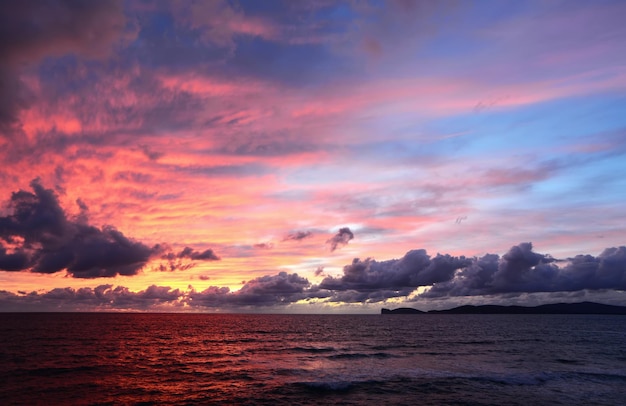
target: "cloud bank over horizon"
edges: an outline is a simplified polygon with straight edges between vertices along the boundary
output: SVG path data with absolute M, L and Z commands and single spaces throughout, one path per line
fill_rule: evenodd
M 457 256 L 438 253 L 432 257 L 423 249 L 410 250 L 401 259 L 382 260 L 354 258 L 351 264 L 345 265 L 341 275 L 324 277 L 318 285 L 295 273 L 279 272 L 273 275 L 263 275 L 244 282 L 238 291 L 216 285 L 197 292 L 190 284 L 186 290 L 164 286 L 152 285 L 138 293 L 125 287 L 108 284 L 76 289 L 70 287 L 53 289 L 46 292 L 18 292 L 0 291 L 0 309 L 133 310 L 167 309 L 173 311 L 186 310 L 266 308 L 310 302 L 321 303 L 383 303 L 390 299 L 401 298 L 407 302 L 431 299 L 462 297 L 494 297 L 514 294 L 597 291 L 626 291 L 626 246 L 607 248 L 599 256 L 583 255 L 560 259 L 533 251 L 532 243 L 526 242 L 511 247 L 504 255 L 488 254 L 478 257 Z M 194 265 L 190 261 L 215 261 L 221 259 L 210 249 L 201 251 L 186 247 L 176 253 L 164 245 L 149 246 L 128 238 L 111 226 L 101 228 L 88 225 L 88 206 L 77 200 L 81 212 L 73 219 L 69 219 L 59 204 L 56 194 L 35 180 L 30 183 L 33 192 L 21 190 L 12 194 L 8 206 L 11 213 L 0 218 L 0 271 L 9 273 L 24 272 L 48 274 L 64 271 L 73 278 L 93 278 L 138 275 L 151 259 L 166 260 L 151 270 L 164 271 L 188 270 Z M 325 243 L 335 247 L 346 244 L 355 236 L 348 227 L 343 227 Z M 310 236 L 305 232 L 296 232 L 284 240 L 300 240 Z
M 626 290 L 626 246 L 607 248 L 599 256 L 583 255 L 557 260 L 548 255 L 533 252 L 531 243 L 520 243 L 501 256 L 493 254 L 470 258 L 438 254 L 431 257 L 423 250 L 412 250 L 400 259 L 382 261 L 354 259 L 353 263 L 345 266 L 342 275 L 337 277 L 327 276 L 318 285 L 295 273 L 280 272 L 274 275 L 265 275 L 243 283 L 239 290 L 233 291 L 226 287 L 211 286 L 198 292 L 191 285 L 185 290 L 153 285 L 136 293 L 122 286 L 100 285 L 95 288 L 57 288 L 44 293 L 0 291 L 0 309 L 12 309 L 113 310 L 117 309 L 136 310 L 209 311 L 216 309 L 242 311 L 253 309 L 273 308 L 308 302 L 321 303 L 340 303 L 383 304 L 389 299 L 402 298 L 404 303 L 419 302 L 428 299 L 463 297 L 479 298 L 478 303 L 490 303 L 514 295 L 541 293 L 575 293 L 566 301 L 578 300 L 593 291 L 607 292 L 614 291 L 623 295 Z M 418 287 L 428 287 L 418 294 Z

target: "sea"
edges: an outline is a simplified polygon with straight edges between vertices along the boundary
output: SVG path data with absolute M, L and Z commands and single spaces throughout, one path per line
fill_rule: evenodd
M 303 315 L 104 313 L 0 313 L 0 405 L 445 405 L 626 405 L 626 316 L 576 315 Z

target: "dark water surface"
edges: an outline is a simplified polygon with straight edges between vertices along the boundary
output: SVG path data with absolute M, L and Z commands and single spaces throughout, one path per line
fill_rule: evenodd
M 4 313 L 0 318 L 0 404 L 17 404 L 234 404 L 303 405 L 307 404 L 378 405 L 622 405 L 626 402 L 626 316 L 551 315 L 235 315 L 54 313 L 25 314 Z

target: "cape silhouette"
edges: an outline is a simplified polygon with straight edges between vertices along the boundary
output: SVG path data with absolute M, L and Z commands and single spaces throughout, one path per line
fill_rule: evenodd
M 519 306 L 483 305 L 478 306 L 470 305 L 466 305 L 444 310 L 433 310 L 426 312 L 412 308 L 382 309 L 380 314 L 591 314 L 614 315 L 626 315 L 626 306 L 619 306 L 603 304 L 591 302 L 583 302 L 579 303 L 564 303 L 548 304 L 531 307 Z

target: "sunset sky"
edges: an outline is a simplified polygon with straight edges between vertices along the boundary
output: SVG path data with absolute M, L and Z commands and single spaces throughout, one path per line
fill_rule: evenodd
M 291 312 L 377 312 L 382 307 L 447 308 L 466 303 L 528 304 L 589 300 L 626 306 L 626 2 L 622 1 L 175 1 L 36 1 L 0 2 L 0 310 L 117 310 Z

